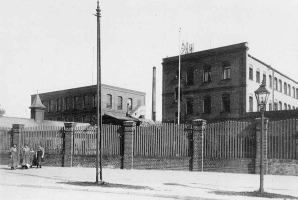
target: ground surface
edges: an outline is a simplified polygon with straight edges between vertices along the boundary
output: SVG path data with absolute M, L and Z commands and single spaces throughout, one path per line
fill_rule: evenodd
M 74 199 L 83 199 L 79 196 L 91 197 L 106 197 L 106 199 L 124 199 L 128 198 L 145 199 L 162 199 L 166 198 L 171 199 L 264 199 L 268 198 L 291 199 L 298 199 L 298 176 L 285 176 L 265 175 L 264 187 L 267 194 L 262 197 L 256 192 L 259 188 L 259 176 L 251 174 L 216 173 L 206 172 L 171 171 L 151 170 L 131 170 L 109 169 L 103 169 L 103 179 L 107 184 L 103 186 L 94 185 L 96 172 L 94 168 L 84 168 L 76 167 L 72 168 L 50 167 L 45 167 L 38 169 L 20 170 L 22 169 L 11 170 L 4 166 L 0 166 L 0 199 L 34 199 L 34 191 L 38 191 L 39 195 L 47 194 L 43 199 L 56 199 L 62 197 Z

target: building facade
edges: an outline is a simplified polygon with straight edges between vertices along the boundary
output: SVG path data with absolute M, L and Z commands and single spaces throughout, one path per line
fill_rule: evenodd
M 298 108 L 298 83 L 270 66 L 248 54 L 249 49 L 247 43 L 241 43 L 233 45 L 187 54 L 181 55 L 181 74 L 180 78 L 181 86 L 181 98 L 180 121 L 185 122 L 195 119 L 200 118 L 209 120 L 214 119 L 232 119 L 244 117 L 247 112 L 255 112 L 258 110 L 254 92 L 260 85 L 264 78 L 270 94 L 266 110 L 290 110 Z M 162 118 L 163 122 L 176 122 L 178 114 L 178 68 L 179 56 L 163 58 L 163 79 L 162 100 L 163 110 Z
M 70 89 L 39 94 L 42 104 L 46 107 L 44 113 L 44 118 L 47 120 L 68 121 L 79 122 L 90 122 L 93 117 L 97 115 L 97 85 L 83 87 Z M 101 106 L 102 108 L 102 115 L 106 114 L 114 116 L 124 116 L 131 115 L 137 118 L 145 118 L 145 102 L 146 94 L 142 92 L 121 88 L 102 84 L 102 96 L 101 94 L 102 102 Z M 34 100 L 36 95 L 31 95 L 31 103 Z

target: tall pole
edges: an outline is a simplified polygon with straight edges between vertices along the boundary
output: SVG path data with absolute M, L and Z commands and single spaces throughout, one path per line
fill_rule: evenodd
M 100 39 L 100 19 L 101 15 L 100 14 L 99 1 L 97 1 L 97 7 L 96 11 L 97 21 L 97 128 L 96 147 L 96 154 L 97 152 L 96 160 L 96 182 L 98 185 L 98 174 L 100 174 L 100 181 L 102 181 L 102 134 L 101 129 L 102 131 L 101 109 L 101 58 Z M 98 167 L 100 168 L 99 173 L 98 171 Z
M 155 123 L 156 119 L 156 67 L 153 67 L 153 73 L 152 88 L 152 119 Z
M 179 65 L 178 68 L 179 68 L 178 71 L 178 124 L 180 124 L 180 91 L 181 93 L 180 88 L 180 79 L 181 73 L 180 75 L 181 67 L 181 57 L 180 59 L 181 55 L 180 54 L 181 54 L 180 39 L 181 32 L 181 28 L 179 28 Z
M 264 132 L 263 134 L 264 124 L 264 106 L 263 106 L 259 109 L 261 109 L 261 136 L 260 140 L 261 144 L 260 145 L 260 187 L 259 192 L 262 193 L 264 192 L 264 179 L 263 162 L 263 136 Z

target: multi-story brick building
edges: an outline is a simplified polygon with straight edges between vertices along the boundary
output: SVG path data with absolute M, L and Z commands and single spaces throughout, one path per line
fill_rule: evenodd
M 187 54 L 181 55 L 181 103 L 180 116 L 182 122 L 188 121 L 197 118 L 209 119 L 236 118 L 244 117 L 247 112 L 255 112 L 258 110 L 254 92 L 260 85 L 264 78 L 270 94 L 267 106 L 267 110 L 288 110 L 298 108 L 298 83 L 292 79 L 276 70 L 270 66 L 248 54 L 249 49 L 247 43 L 242 43 L 233 45 L 208 50 Z M 172 122 L 177 120 L 178 112 L 177 100 L 178 94 L 178 68 L 179 56 L 175 56 L 163 59 L 163 80 L 162 101 L 163 109 L 162 120 L 165 122 Z
M 47 120 L 68 121 L 81 122 L 90 122 L 93 116 L 97 116 L 97 86 L 95 85 L 83 87 L 70 89 L 39 94 L 42 103 L 45 107 L 44 118 Z M 121 88 L 102 84 L 102 115 L 107 114 L 105 115 L 124 117 L 128 115 L 138 118 L 145 118 L 145 102 L 146 94 L 142 92 Z M 31 103 L 34 100 L 36 95 L 31 95 Z

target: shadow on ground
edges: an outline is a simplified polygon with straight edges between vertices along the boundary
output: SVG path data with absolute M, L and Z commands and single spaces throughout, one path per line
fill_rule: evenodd
M 154 190 L 151 188 L 146 186 L 130 185 L 122 184 L 110 183 L 104 182 L 100 184 L 98 184 L 94 182 L 87 182 L 73 181 L 70 181 L 66 182 L 58 182 L 58 184 L 63 184 L 79 186 L 92 186 L 96 187 L 111 188 L 131 189 L 140 190 Z
M 219 190 L 217 191 L 211 191 L 208 193 L 212 193 L 218 195 L 238 196 L 255 197 L 271 198 L 288 199 L 298 199 L 298 197 L 287 195 L 272 193 L 266 193 L 268 192 L 261 193 L 257 191 L 247 192 L 248 191 L 244 192 L 226 191 Z

